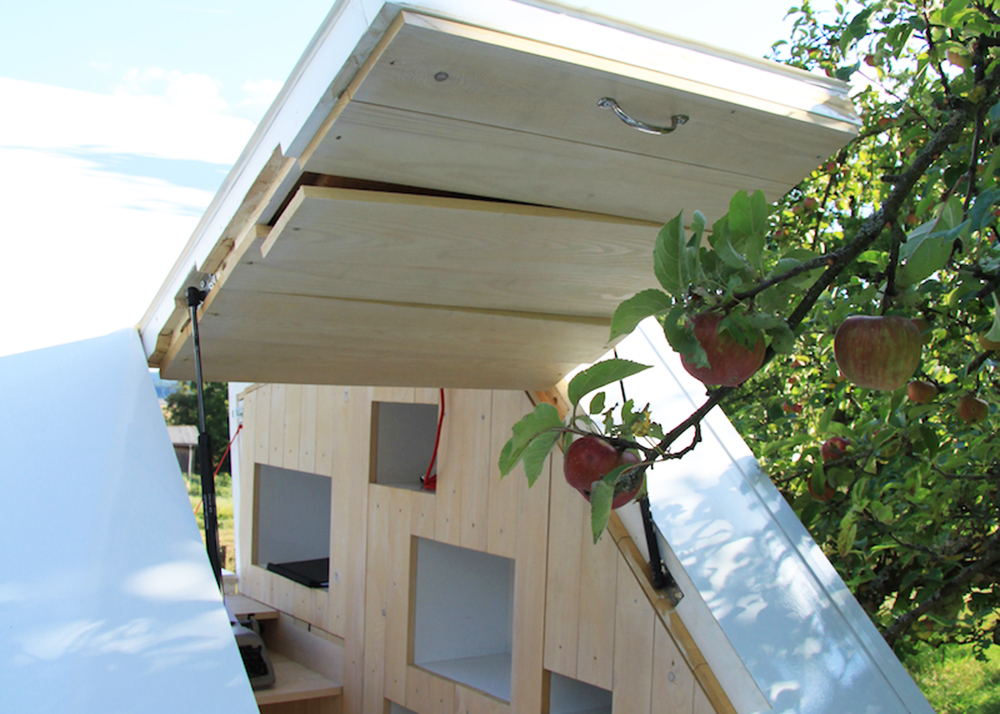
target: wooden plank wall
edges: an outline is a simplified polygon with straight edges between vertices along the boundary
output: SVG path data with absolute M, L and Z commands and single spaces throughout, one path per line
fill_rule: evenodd
M 613 691 L 614 714 L 709 714 L 716 711 L 670 632 L 611 535 L 591 543 L 588 505 L 561 479 L 562 461 L 557 453 L 531 490 L 520 472 L 500 480 L 496 464 L 512 425 L 533 407 L 523 392 L 446 390 L 446 417 L 439 450 L 437 491 L 433 494 L 369 483 L 371 411 L 373 401 L 438 404 L 438 390 L 286 385 L 262 385 L 245 392 L 240 492 L 252 495 L 259 463 L 331 476 L 331 574 L 329 591 L 309 589 L 253 565 L 253 498 L 242 498 L 238 539 L 242 592 L 344 640 L 344 714 L 385 714 L 389 699 L 419 714 L 500 714 L 548 711 L 545 669 Z M 414 666 L 411 655 L 416 535 L 516 560 L 515 573 L 511 702 L 502 701 Z

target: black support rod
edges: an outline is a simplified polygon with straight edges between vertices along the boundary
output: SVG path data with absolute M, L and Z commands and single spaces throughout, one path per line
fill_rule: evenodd
M 195 367 L 199 433 L 198 444 L 199 467 L 201 482 L 205 538 L 208 555 L 218 587 L 223 589 L 220 555 L 214 474 L 212 469 L 211 446 L 206 421 L 199 332 L 197 314 L 197 309 L 205 297 L 202 291 L 194 287 L 189 287 L 187 291 L 187 303 L 190 311 Z

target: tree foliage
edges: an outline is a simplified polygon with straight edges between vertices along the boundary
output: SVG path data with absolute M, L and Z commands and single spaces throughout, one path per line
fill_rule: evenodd
M 613 320 L 612 337 L 628 333 L 643 319 L 655 315 L 672 347 L 697 365 L 706 359 L 692 329 L 692 316 L 709 309 L 725 315 L 723 329 L 745 346 L 764 334 L 769 344 L 764 367 L 743 386 L 711 389 L 703 406 L 667 431 L 628 402 L 619 414 L 604 410 L 603 401 L 581 411 L 578 396 L 567 422 L 556 425 L 536 419 L 545 452 L 561 441 L 557 434 L 603 431 L 620 447 L 640 450 L 647 464 L 696 450 L 700 422 L 712 407 L 721 404 L 784 494 L 892 646 L 903 651 L 918 641 L 973 643 L 980 649 L 1000 638 L 1000 510 L 1000 467 L 998 353 L 985 348 L 980 336 L 1000 342 L 1000 236 L 997 229 L 1000 159 L 1000 2 L 884 0 L 821 15 L 807 1 L 793 11 L 793 37 L 775 46 L 775 59 L 854 83 L 854 104 L 864 122 L 856 139 L 773 206 L 759 193 L 738 193 L 725 217 L 679 216 L 662 228 L 654 249 L 652 267 L 663 289 L 643 291 L 621 304 Z M 854 386 L 839 373 L 832 351 L 836 328 L 852 314 L 897 315 L 920 320 L 924 343 L 916 378 L 935 384 L 939 394 L 927 405 L 909 401 L 905 389 L 884 393 Z M 956 416 L 957 401 L 970 393 L 990 404 L 986 420 L 968 425 Z M 850 441 L 845 455 L 824 464 L 819 449 L 832 436 Z M 644 475 L 643 465 L 609 477 L 619 493 Z M 533 450 L 532 433 L 523 427 L 519 435 L 521 453 Z M 595 515 L 607 507 L 594 498 Z
M 228 399 L 227 385 L 223 383 L 204 383 L 206 426 L 210 438 L 213 469 L 218 467 L 229 442 Z M 196 387 L 194 382 L 184 381 L 178 383 L 178 389 L 166 397 L 165 419 L 169 425 L 198 425 L 198 412 Z M 228 455 L 225 455 L 225 463 L 218 469 L 228 473 L 230 468 Z M 199 472 L 199 466 L 195 458 L 195 470 Z

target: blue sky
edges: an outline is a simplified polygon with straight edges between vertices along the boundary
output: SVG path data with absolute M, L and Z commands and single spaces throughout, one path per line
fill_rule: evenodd
M 297 0 L 287 3 L 241 0 L 146 2 L 58 0 L 33 3 L 8 3 L 3 12 L 4 38 L 0 45 L 0 189 L 5 216 L 0 267 L 0 300 L 5 306 L 0 356 L 90 337 L 137 324 L 225 176 L 332 5 L 332 0 Z M 699 3 L 664 0 L 591 0 L 572 4 L 757 57 L 790 31 L 783 18 L 792 0 L 703 0 Z

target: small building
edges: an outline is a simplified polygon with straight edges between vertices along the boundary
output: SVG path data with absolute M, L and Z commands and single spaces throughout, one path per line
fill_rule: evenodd
M 198 431 L 197 426 L 175 425 L 168 425 L 167 430 L 179 464 L 182 471 L 190 477 L 193 472 L 198 443 Z
M 205 379 L 244 383 L 236 501 L 240 611 L 263 620 L 264 636 L 279 661 L 306 667 L 256 695 L 263 712 L 427 713 L 717 713 L 775 711 L 804 714 L 930 712 L 928 704 L 720 412 L 709 417 L 710 438 L 669 473 L 654 473 L 651 497 L 660 546 L 684 598 L 678 602 L 652 587 L 635 510 L 625 509 L 596 546 L 589 542 L 586 502 L 561 483 L 558 453 L 531 490 L 518 474 L 501 480 L 495 464 L 512 426 L 538 399 L 559 400 L 557 385 L 570 371 L 607 353 L 609 319 L 620 300 L 656 283 L 648 260 L 658 227 L 684 209 L 721 217 L 735 191 L 760 189 L 774 201 L 854 136 L 859 126 L 842 83 L 546 2 L 431 0 L 338 0 L 218 194 L 139 327 L 149 364 L 171 379 L 194 379 L 192 329 L 183 296 L 192 285 L 208 292 L 199 314 Z M 644 387 L 668 414 L 688 411 L 699 393 L 649 331 L 617 346 L 656 365 L 657 382 Z M 439 433 L 434 492 L 419 485 L 434 459 L 430 435 Z

